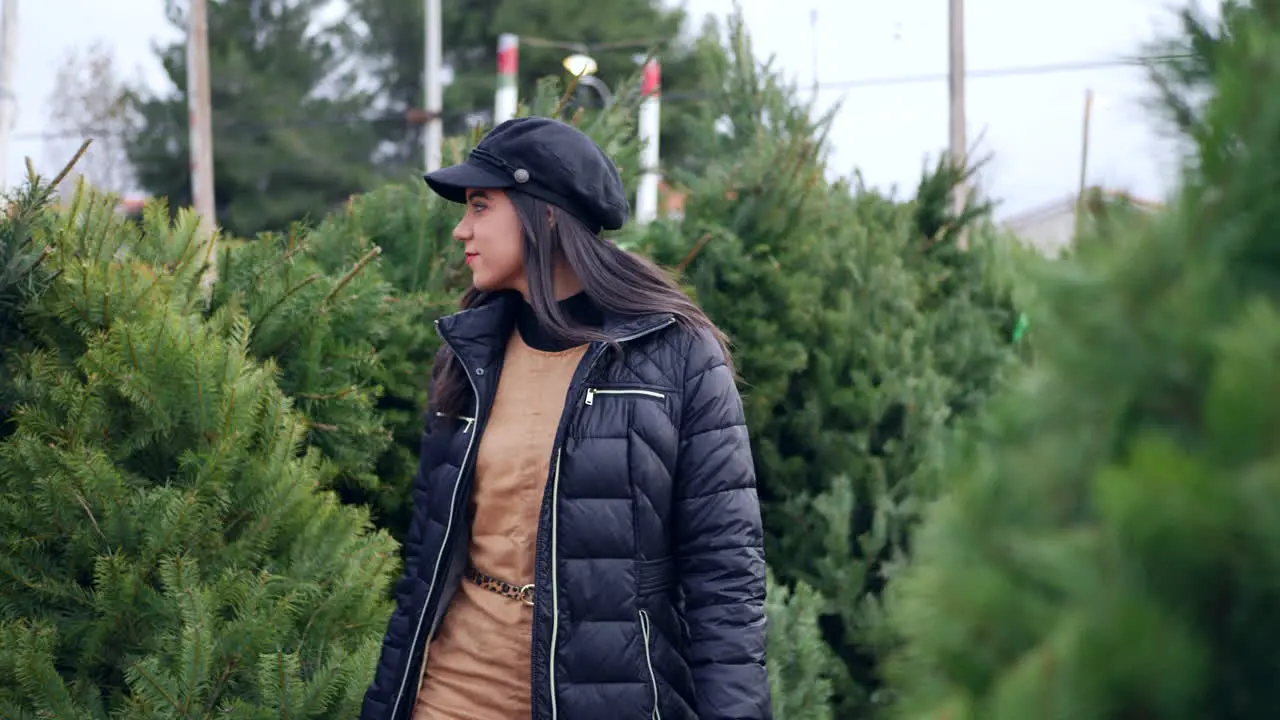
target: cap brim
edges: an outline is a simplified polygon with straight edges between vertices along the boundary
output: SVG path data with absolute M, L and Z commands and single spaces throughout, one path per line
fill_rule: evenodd
M 467 189 L 501 189 L 510 187 L 515 183 L 511 177 L 503 176 L 469 163 L 463 163 L 431 172 L 424 176 L 425 181 L 432 190 L 445 199 L 457 203 L 465 203 Z

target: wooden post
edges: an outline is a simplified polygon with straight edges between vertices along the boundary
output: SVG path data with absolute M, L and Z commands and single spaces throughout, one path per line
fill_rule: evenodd
M 442 128 L 442 96 L 443 90 L 442 33 L 441 0 L 425 0 L 424 13 L 425 50 L 424 65 L 424 106 L 428 115 L 423 137 L 425 171 L 429 173 L 440 168 L 443 137 Z
M 949 75 L 950 127 L 949 150 L 954 167 L 962 171 L 967 167 L 965 95 L 964 0 L 949 0 Z M 967 182 L 959 182 L 954 189 L 953 200 L 954 214 L 958 217 L 963 210 L 967 201 L 968 191 Z M 967 232 L 962 232 L 959 242 L 962 249 L 968 249 Z
M 216 216 L 211 119 L 211 86 L 208 45 L 207 0 L 192 0 L 190 7 L 187 65 L 187 90 L 189 117 L 189 157 L 193 206 L 200 219 L 200 233 L 208 240 L 207 257 L 208 267 L 201 283 L 208 290 L 217 280 Z

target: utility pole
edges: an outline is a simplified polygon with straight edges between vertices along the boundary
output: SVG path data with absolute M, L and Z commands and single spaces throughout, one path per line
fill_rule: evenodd
M 208 289 L 217 279 L 216 221 L 211 114 L 211 85 L 208 46 L 207 0 L 191 0 L 190 8 L 187 62 L 187 88 L 189 119 L 189 156 L 193 204 L 200 220 L 200 234 L 206 238 L 208 247 L 206 259 L 209 266 L 201 283 Z
M 12 80 L 16 58 L 17 26 L 17 0 L 0 0 L 3 6 L 0 16 L 0 190 L 4 190 L 6 186 L 10 140 L 12 131 L 16 122 L 16 96 L 13 90 Z
M 816 105 L 820 87 L 818 65 L 819 61 L 818 38 L 818 10 L 816 6 L 811 8 L 810 13 L 811 46 L 812 58 L 812 102 Z
M 962 170 L 967 167 L 967 150 L 965 108 L 965 65 L 963 0 L 949 0 L 949 88 L 950 110 L 950 136 L 949 145 L 950 155 L 955 167 Z M 957 216 L 962 212 L 967 200 L 968 190 L 966 182 L 960 182 L 955 188 L 953 198 L 954 211 Z M 967 235 L 962 235 L 960 242 L 962 249 L 967 248 Z
M 424 134 L 424 161 L 426 173 L 440 169 L 441 164 L 443 136 L 442 129 L 442 35 L 441 0 L 425 0 L 424 15 L 425 48 L 424 67 L 424 91 L 427 122 Z
M 1091 117 L 1094 101 L 1094 94 L 1092 88 L 1086 90 L 1082 128 L 1081 153 L 1080 169 L 1075 218 L 1075 237 L 1073 241 L 1078 239 L 1082 230 L 1086 207 L 1086 193 Z

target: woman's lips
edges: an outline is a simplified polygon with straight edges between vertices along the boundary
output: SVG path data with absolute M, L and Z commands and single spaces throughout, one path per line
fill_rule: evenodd
M 478 253 L 466 253 L 465 261 L 468 265 L 477 257 Z

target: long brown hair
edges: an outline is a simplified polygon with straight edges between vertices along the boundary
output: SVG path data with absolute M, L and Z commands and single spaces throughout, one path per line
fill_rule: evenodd
M 673 315 L 678 323 L 693 330 L 710 330 L 720 343 L 732 370 L 732 361 L 726 336 L 662 269 L 650 261 L 607 242 L 572 215 L 562 209 L 518 191 L 507 192 L 523 225 L 525 266 L 531 305 L 541 326 L 562 341 L 573 345 L 611 339 L 601 329 L 578 324 L 560 308 L 554 293 L 554 266 L 562 256 L 583 285 L 586 294 L 601 310 L 618 315 L 633 316 L 663 313 Z M 430 401 L 436 413 L 456 416 L 470 411 L 467 402 L 471 387 L 461 366 L 446 344 L 436 357 Z M 461 297 L 460 308 L 465 309 L 481 306 L 493 295 L 472 287 Z

